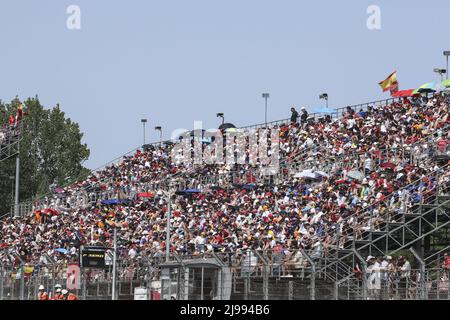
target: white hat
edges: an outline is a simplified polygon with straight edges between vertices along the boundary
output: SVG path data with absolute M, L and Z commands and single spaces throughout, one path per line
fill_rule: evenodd
M 40 290 L 44 290 L 45 289 L 43 285 L 40 285 L 38 289 Z
M 68 292 L 65 288 L 64 290 L 63 288 L 62 293 L 64 295 L 68 294 Z
M 369 255 L 366 260 L 366 262 L 367 262 L 375 258 L 376 257 L 374 257 L 370 255 Z
M 62 292 L 61 291 L 61 289 L 59 288 L 55 291 L 58 293 Z
M 55 288 L 62 288 L 61 284 L 57 284 L 56 283 Z
M 388 260 L 392 260 L 392 256 L 387 256 L 386 259 Z

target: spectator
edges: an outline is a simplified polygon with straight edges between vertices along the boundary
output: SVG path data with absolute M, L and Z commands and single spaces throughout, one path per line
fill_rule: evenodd
M 49 300 L 49 298 L 48 294 L 45 290 L 45 287 L 42 285 L 40 285 L 38 289 L 38 297 L 37 295 L 38 300 L 43 301 Z
M 290 119 L 291 123 L 297 123 L 297 120 L 299 115 L 294 106 L 293 108 L 292 106 L 291 111 L 291 117 Z
M 309 114 L 304 106 L 303 108 L 302 106 L 301 110 L 302 114 L 301 115 L 301 123 L 303 127 L 306 123 L 307 123 L 309 115 Z

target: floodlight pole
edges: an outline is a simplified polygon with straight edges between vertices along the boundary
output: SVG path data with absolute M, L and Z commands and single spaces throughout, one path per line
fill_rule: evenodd
M 448 81 L 449 77 L 449 61 L 450 51 L 444 51 L 444 56 L 446 56 L 446 78 Z
M 267 129 L 267 111 L 268 99 L 270 96 L 270 94 L 268 93 L 263 93 L 262 96 L 265 100 L 265 126 Z
M 145 131 L 146 127 L 147 119 L 141 119 L 141 123 L 143 124 L 143 145 L 147 144 L 146 143 L 146 131 L 145 133 L 146 129 Z
M 446 77 L 447 81 L 449 79 L 448 74 L 449 76 L 449 70 L 448 72 L 449 66 L 449 55 L 446 55 Z

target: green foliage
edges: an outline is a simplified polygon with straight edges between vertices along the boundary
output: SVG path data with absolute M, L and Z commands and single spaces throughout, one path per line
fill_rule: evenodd
M 24 103 L 24 111 L 28 113 L 24 123 L 23 138 L 20 144 L 20 158 L 21 162 L 20 181 L 20 201 L 23 202 L 45 194 L 49 192 L 49 185 L 54 184 L 60 186 L 75 182 L 88 176 L 89 170 L 83 167 L 82 163 L 88 159 L 90 152 L 86 144 L 81 143 L 83 135 L 80 131 L 79 125 L 67 118 L 58 105 L 51 109 L 44 109 L 37 97 L 27 99 Z M 8 178 L 15 175 L 15 158 L 0 162 L 0 214 L 9 211 L 12 197 L 12 181 Z M 9 115 L 15 115 L 19 101 L 16 97 L 10 104 L 0 103 L 0 112 L 3 116 L 3 122 L 8 119 Z

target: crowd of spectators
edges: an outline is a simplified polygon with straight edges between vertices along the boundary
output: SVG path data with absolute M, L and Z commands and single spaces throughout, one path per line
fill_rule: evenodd
M 447 161 L 437 163 L 428 154 L 424 157 L 410 157 L 424 150 L 435 150 L 435 145 L 447 152 L 450 138 L 447 128 L 450 122 L 448 100 L 437 93 L 432 99 L 406 99 L 383 106 L 373 106 L 357 112 L 350 108 L 339 120 L 328 117 L 308 121 L 308 115 L 297 122 L 298 115 L 291 118 L 291 122 L 280 126 L 280 158 L 290 171 L 306 163 L 323 168 L 320 164 L 338 163 L 326 172 L 307 177 L 292 174 L 287 178 L 273 184 L 246 183 L 237 185 L 222 183 L 201 184 L 201 190 L 172 197 L 171 205 L 171 228 L 170 251 L 182 255 L 195 255 L 212 252 L 231 255 L 235 265 L 252 258 L 247 253 L 247 249 L 270 251 L 270 259 L 280 264 L 279 274 L 290 275 L 292 270 L 305 263 L 296 253 L 299 248 L 307 250 L 317 259 L 330 248 L 341 246 L 370 228 L 376 229 L 384 221 L 398 221 L 413 206 L 435 196 L 439 190 L 448 192 L 450 185 L 450 172 Z M 135 153 L 93 174 L 86 180 L 64 188 L 56 188 L 46 200 L 49 207 L 36 209 L 32 214 L 22 217 L 6 217 L 0 223 L 0 260 L 5 264 L 17 264 L 21 260 L 37 267 L 48 264 L 50 259 L 57 263 L 78 261 L 80 245 L 113 245 L 113 228 L 117 228 L 120 256 L 132 260 L 140 256 L 161 257 L 165 255 L 168 202 L 166 190 L 154 187 L 177 177 L 198 185 L 201 177 L 219 174 L 225 175 L 235 171 L 246 172 L 251 166 L 235 165 L 188 167 L 175 163 L 171 156 L 171 144 L 161 144 Z M 99 193 L 109 194 L 116 202 L 107 204 L 97 198 L 86 203 L 83 199 Z M 351 178 L 350 171 L 362 171 L 363 177 Z M 364 162 L 358 160 L 362 154 Z

